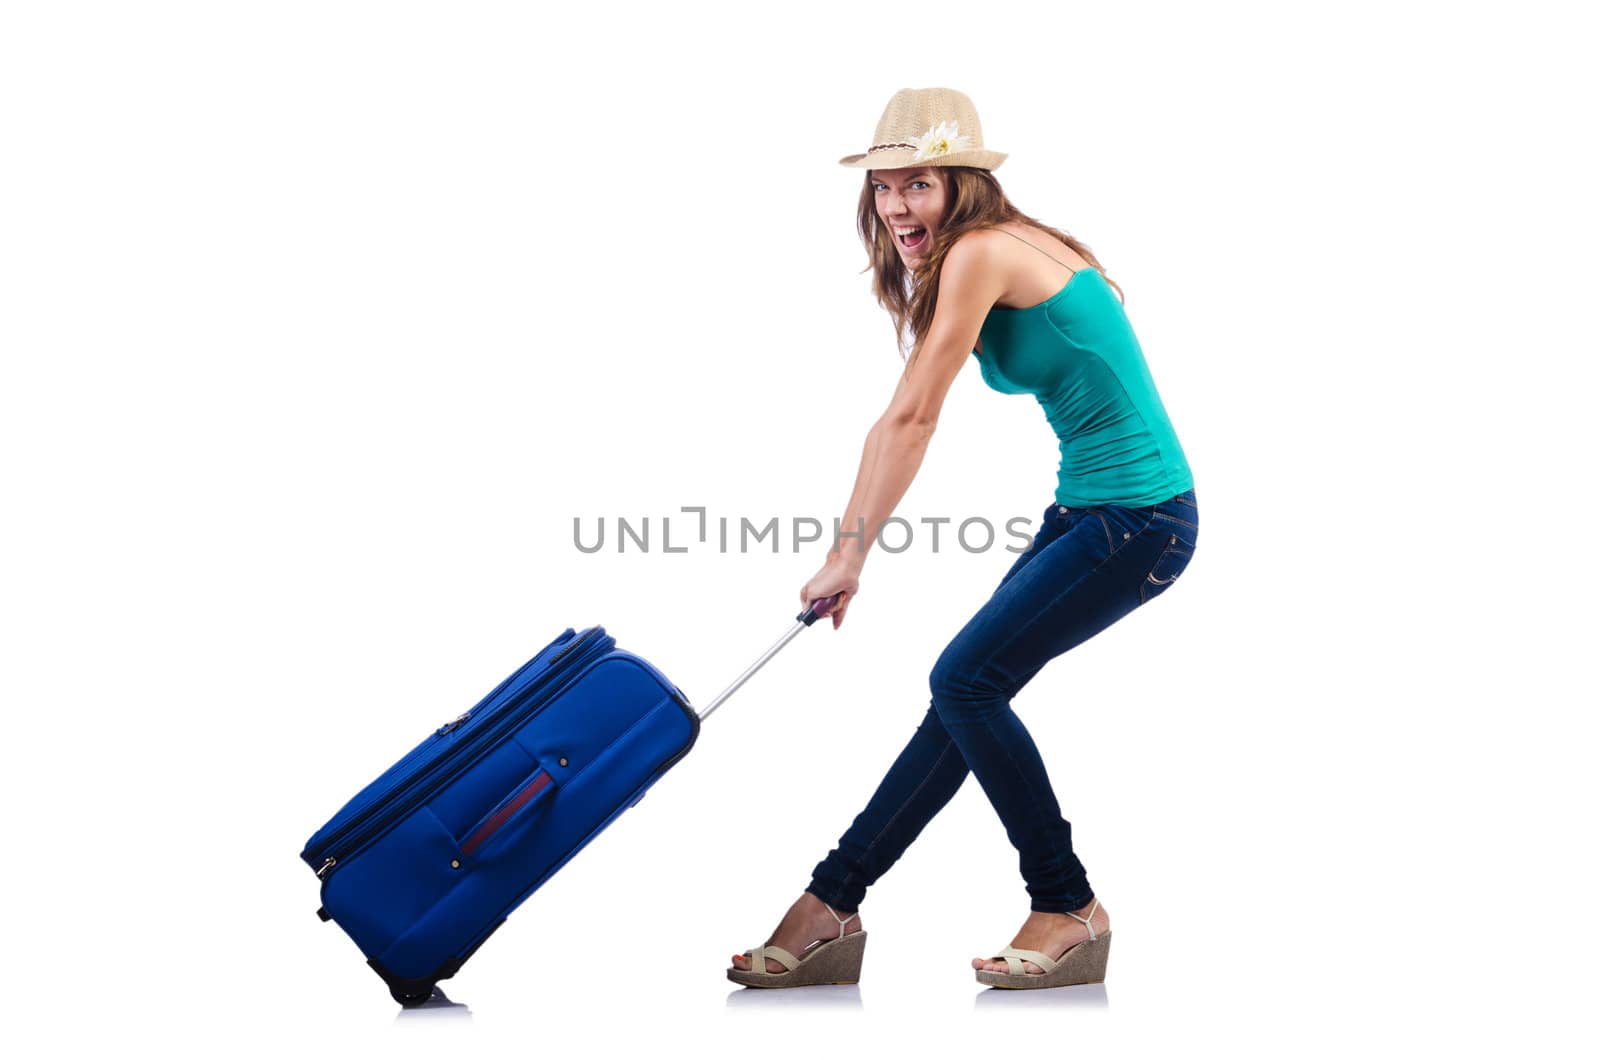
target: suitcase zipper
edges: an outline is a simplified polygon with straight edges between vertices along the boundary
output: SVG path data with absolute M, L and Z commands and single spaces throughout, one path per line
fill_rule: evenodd
M 346 818 L 333 832 L 305 850 L 301 857 L 315 867 L 315 858 L 331 844 L 338 842 L 361 820 L 395 792 L 401 789 L 418 774 L 429 767 L 428 756 L 438 754 L 437 740 L 465 723 L 480 708 L 493 705 L 496 697 L 513 684 L 531 667 L 543 661 L 546 668 L 553 666 L 575 642 L 582 639 L 582 634 L 570 634 L 557 652 L 547 660 L 542 659 L 549 646 L 505 678 L 474 707 L 438 729 L 391 768 L 391 779 L 384 787 L 369 794 L 360 802 L 340 811 Z
M 590 648 L 602 641 L 611 641 L 600 627 L 593 627 L 570 640 L 549 661 L 545 672 L 515 698 L 485 712 L 502 723 L 463 733 L 456 745 L 412 775 L 400 778 L 322 844 L 319 852 L 308 851 L 308 861 L 327 851 L 327 856 L 315 874 L 325 881 L 339 862 L 347 859 L 428 800 L 461 771 L 449 768 L 452 763 L 472 756 L 473 751 L 492 744 L 504 733 L 526 721 L 525 707 L 542 705 L 548 698 L 545 694 L 558 674 L 558 664 L 575 662 L 591 654 Z M 436 738 L 465 725 L 479 709 L 475 707 L 436 731 Z M 388 797 L 408 786 L 412 789 L 391 805 L 383 805 Z M 499 685 L 500 692 L 521 673 L 521 669 Z M 607 643 L 594 655 L 610 649 Z
M 464 750 L 478 745 L 477 733 L 465 733 L 457 747 L 449 749 L 410 773 L 399 776 L 383 791 L 375 794 L 342 826 L 322 843 L 319 851 L 307 851 L 307 860 L 313 860 L 320 852 L 351 844 L 364 845 L 370 829 L 366 826 L 375 819 L 389 817 L 383 812 L 385 801 L 408 786 L 423 782 L 430 772 L 435 772 Z M 573 637 L 546 662 L 544 671 L 534 683 L 520 692 L 518 698 L 522 699 L 542 689 L 557 672 L 558 666 L 575 648 L 592 643 L 604 634 L 600 627 L 593 627 Z M 480 704 L 435 731 L 435 740 L 466 724 L 482 707 L 486 715 L 497 707 L 506 708 L 514 701 L 493 704 L 493 699 L 514 683 L 533 664 L 541 660 L 536 656 L 500 683 Z M 330 871 L 337 858 L 329 857 L 318 872 Z M 437 746 L 432 740 L 426 748 Z

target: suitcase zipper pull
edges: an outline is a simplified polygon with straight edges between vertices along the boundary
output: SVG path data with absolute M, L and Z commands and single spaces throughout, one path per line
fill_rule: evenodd
M 322 880 L 337 863 L 337 859 L 333 857 L 328 857 L 319 869 L 316 870 L 316 877 Z
M 438 730 L 437 735 L 443 735 L 447 734 L 468 720 L 471 712 L 469 711 L 462 714 L 453 720 L 447 723 Z

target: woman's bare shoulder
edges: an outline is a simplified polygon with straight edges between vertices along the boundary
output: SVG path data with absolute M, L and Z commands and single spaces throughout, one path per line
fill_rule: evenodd
M 1068 245 L 1052 234 L 1040 228 L 1021 222 L 1006 222 L 996 228 L 1004 233 L 999 236 L 1025 254 L 1034 254 L 1016 240 L 1024 240 L 1040 251 L 1064 265 L 1075 270 L 1091 267 L 1089 263 Z

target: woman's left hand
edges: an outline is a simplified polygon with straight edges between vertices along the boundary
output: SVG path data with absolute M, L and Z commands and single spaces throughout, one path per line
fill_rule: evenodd
M 833 619 L 833 628 L 837 630 L 842 623 L 846 609 L 859 588 L 859 572 L 852 564 L 830 559 L 805 585 L 800 592 L 802 608 L 807 608 L 815 601 L 827 599 L 837 593 L 843 594 L 835 605 L 826 614 Z

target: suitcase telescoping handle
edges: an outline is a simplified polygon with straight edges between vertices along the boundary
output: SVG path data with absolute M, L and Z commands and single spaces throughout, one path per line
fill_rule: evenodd
M 783 636 L 702 711 L 697 716 L 703 721 L 795 636 L 803 629 L 811 625 L 819 618 L 829 613 L 838 602 L 843 593 L 837 593 L 832 596 L 814 601 L 796 617 L 795 624 L 785 632 Z

